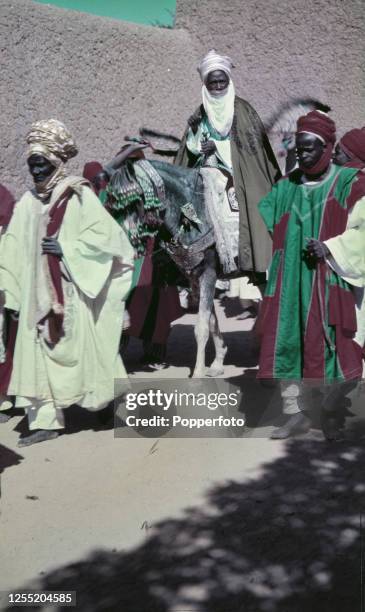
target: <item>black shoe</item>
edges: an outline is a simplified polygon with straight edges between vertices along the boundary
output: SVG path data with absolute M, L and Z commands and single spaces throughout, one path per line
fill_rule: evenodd
M 341 421 L 336 415 L 330 412 L 322 411 L 321 416 L 321 426 L 323 434 L 328 441 L 340 441 L 345 439 L 343 423 Z
M 18 447 L 22 447 L 29 446 L 33 444 L 53 439 L 57 438 L 60 434 L 60 432 L 55 430 L 37 430 L 32 433 L 27 435 L 20 438 L 17 444 Z
M 112 428 L 114 425 L 114 400 L 107 405 L 104 409 L 100 410 L 96 413 L 97 419 L 101 425 L 108 428 Z

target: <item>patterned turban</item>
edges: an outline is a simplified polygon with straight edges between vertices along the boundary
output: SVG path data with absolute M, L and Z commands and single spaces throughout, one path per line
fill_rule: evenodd
M 299 118 L 297 122 L 297 133 L 303 132 L 310 133 L 319 138 L 327 144 L 334 144 L 336 140 L 336 126 L 334 121 L 325 113 L 321 111 L 315 110 Z
M 217 53 L 213 48 L 208 53 L 203 59 L 200 63 L 197 69 L 204 84 L 206 78 L 210 72 L 216 70 L 220 70 L 226 73 L 229 78 L 231 75 L 231 71 L 233 64 L 231 58 L 227 56 L 222 56 Z
M 69 159 L 77 155 L 78 151 L 74 140 L 64 124 L 57 120 L 53 119 L 38 121 L 33 123 L 26 139 L 29 145 L 28 154 L 28 158 L 34 154 L 42 155 L 57 167 L 59 166 L 60 160 L 65 163 Z
M 361 129 L 353 129 L 348 132 L 340 139 L 339 143 L 344 152 L 353 160 L 358 160 L 365 163 L 365 129 L 363 128 Z

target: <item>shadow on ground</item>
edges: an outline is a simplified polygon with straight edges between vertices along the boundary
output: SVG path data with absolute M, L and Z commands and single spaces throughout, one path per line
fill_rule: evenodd
M 331 444 L 311 439 L 297 439 L 287 443 L 284 455 L 265 465 L 260 478 L 246 481 L 229 481 L 208 492 L 205 505 L 186 509 L 183 518 L 165 520 L 153 526 L 144 543 L 130 552 L 99 550 L 76 563 L 56 569 L 27 587 L 45 590 L 77 590 L 77 610 L 81 612 L 174 612 L 186 610 L 197 612 L 326 612 L 361 611 L 361 513 L 365 507 L 365 491 L 364 476 L 365 450 L 362 441 Z
M 0 444 L 0 475 L 6 470 L 4 469 L 17 465 L 19 465 L 24 458 L 23 456 L 15 452 L 4 445 Z M 1 493 L 1 486 L 0 491 Z

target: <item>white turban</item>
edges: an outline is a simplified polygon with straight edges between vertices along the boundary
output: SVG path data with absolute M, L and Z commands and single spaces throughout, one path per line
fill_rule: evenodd
M 233 64 L 231 58 L 227 56 L 222 56 L 217 53 L 213 48 L 208 53 L 203 59 L 200 63 L 197 69 L 200 75 L 203 82 L 204 82 L 209 73 L 215 70 L 220 70 L 226 73 L 229 78 L 231 75 L 231 71 Z

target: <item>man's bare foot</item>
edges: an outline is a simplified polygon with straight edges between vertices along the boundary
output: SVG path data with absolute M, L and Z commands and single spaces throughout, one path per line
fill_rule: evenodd
M 31 445 L 37 443 L 57 438 L 60 434 L 60 432 L 55 430 L 37 430 L 32 433 L 27 435 L 20 438 L 17 444 L 18 447 L 23 447 Z

